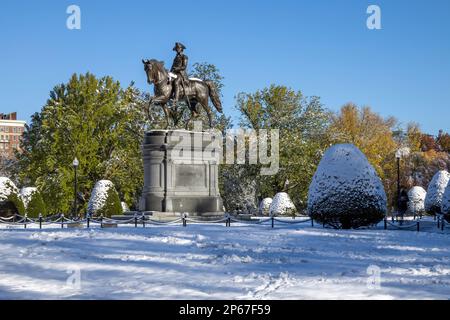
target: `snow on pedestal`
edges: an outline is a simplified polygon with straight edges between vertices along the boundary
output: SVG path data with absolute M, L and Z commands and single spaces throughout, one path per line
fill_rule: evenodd
M 424 213 L 425 211 L 425 204 L 424 206 L 425 198 L 427 193 L 426 192 L 423 188 L 419 186 L 415 186 L 408 191 L 408 199 L 409 197 L 408 206 L 408 211 L 413 214 L 415 215 L 419 215 Z
M 425 209 L 427 213 L 434 214 L 441 212 L 441 207 L 444 193 L 450 179 L 450 175 L 446 170 L 441 170 L 436 173 L 432 179 L 428 187 L 427 194 L 425 200 Z
M 309 189 L 308 198 L 308 213 L 316 220 L 336 228 L 356 228 L 362 226 L 366 226 L 377 223 L 382 220 L 387 210 L 387 200 L 383 185 L 375 170 L 370 164 L 364 154 L 355 146 L 351 144 L 339 144 L 331 147 L 326 151 L 316 171 Z
M 296 212 L 296 208 L 294 204 L 288 194 L 284 192 L 281 192 L 276 194 L 271 203 L 269 209 L 269 214 L 272 215 L 282 215 L 291 214 Z
M 113 214 L 122 214 L 122 207 L 113 183 L 108 180 L 99 180 L 95 185 L 90 198 L 88 205 L 88 213 L 92 215 L 104 215 L 109 216 Z
M 262 215 L 268 215 L 270 210 L 270 205 L 271 205 L 273 201 L 272 198 L 266 198 L 262 200 L 259 205 L 259 214 Z

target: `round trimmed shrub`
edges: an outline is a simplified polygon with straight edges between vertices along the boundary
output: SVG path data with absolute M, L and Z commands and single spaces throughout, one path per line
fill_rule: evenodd
M 22 200 L 20 197 L 19 190 L 12 181 L 8 178 L 4 177 L 0 177 L 0 216 L 11 216 L 15 214 L 25 215 L 25 208 Z
M 269 209 L 269 214 L 272 215 L 292 215 L 296 213 L 297 211 L 295 206 L 290 197 L 287 193 L 283 192 L 281 192 L 276 194 L 271 203 Z
M 273 201 L 272 198 L 265 198 L 260 202 L 259 206 L 259 210 L 258 210 L 260 215 L 269 215 L 270 206 Z
M 20 192 L 20 196 L 23 202 L 25 209 L 25 211 L 30 218 L 38 218 L 41 213 L 43 217 L 47 215 L 46 207 L 42 197 L 40 193 L 37 188 L 31 187 L 22 188 Z
M 370 164 L 364 154 L 355 146 L 351 144 L 339 144 L 331 147 L 326 151 L 319 165 L 310 185 L 308 195 L 308 213 L 314 220 L 334 228 L 351 229 L 376 224 L 383 219 L 387 211 L 387 199 L 383 185 L 375 170 Z
M 118 215 L 123 213 L 121 202 L 118 194 L 112 182 L 108 180 L 101 180 L 96 183 L 92 192 L 88 205 L 88 214 L 96 216 L 110 217 L 113 215 Z
M 448 183 L 448 184 L 443 195 L 441 207 L 441 211 L 443 215 L 444 213 L 444 219 L 445 217 L 446 221 L 450 222 L 450 183 Z
M 449 182 L 450 178 L 450 174 L 445 170 L 441 170 L 436 173 L 433 177 L 428 187 L 427 194 L 425 200 L 425 210 L 428 214 L 435 215 L 441 213 L 441 209 L 443 197 L 446 188 Z
M 421 215 L 425 213 L 425 203 L 424 205 L 427 192 L 423 188 L 419 186 L 415 186 L 408 191 L 408 199 L 409 197 L 408 205 L 408 210 L 411 214 L 416 215 Z

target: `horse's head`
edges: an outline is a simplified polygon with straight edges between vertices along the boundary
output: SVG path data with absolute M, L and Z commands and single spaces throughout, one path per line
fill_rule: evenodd
M 147 82 L 150 84 L 154 84 L 160 82 L 165 73 L 166 73 L 164 67 L 164 63 L 153 59 L 151 60 L 145 60 L 143 59 L 142 61 L 144 65 L 144 69 L 146 73 L 147 77 Z

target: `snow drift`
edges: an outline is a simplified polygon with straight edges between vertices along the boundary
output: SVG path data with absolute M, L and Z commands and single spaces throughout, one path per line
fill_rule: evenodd
M 308 213 L 313 219 L 336 228 L 355 228 L 374 224 L 382 220 L 387 210 L 387 198 L 380 179 L 364 154 L 356 146 L 349 144 L 339 144 L 331 147 L 326 151 L 319 165 L 311 183 L 308 194 Z

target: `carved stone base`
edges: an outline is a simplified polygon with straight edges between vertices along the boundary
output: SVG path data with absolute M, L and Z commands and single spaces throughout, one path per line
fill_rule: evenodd
M 143 145 L 144 175 L 144 188 L 140 203 L 140 211 L 150 211 L 167 213 L 182 212 L 188 212 L 192 216 L 208 215 L 214 212 L 216 216 L 223 214 L 223 203 L 219 193 L 218 182 L 218 151 L 213 146 L 214 136 L 210 133 L 179 130 L 155 130 L 146 133 Z

